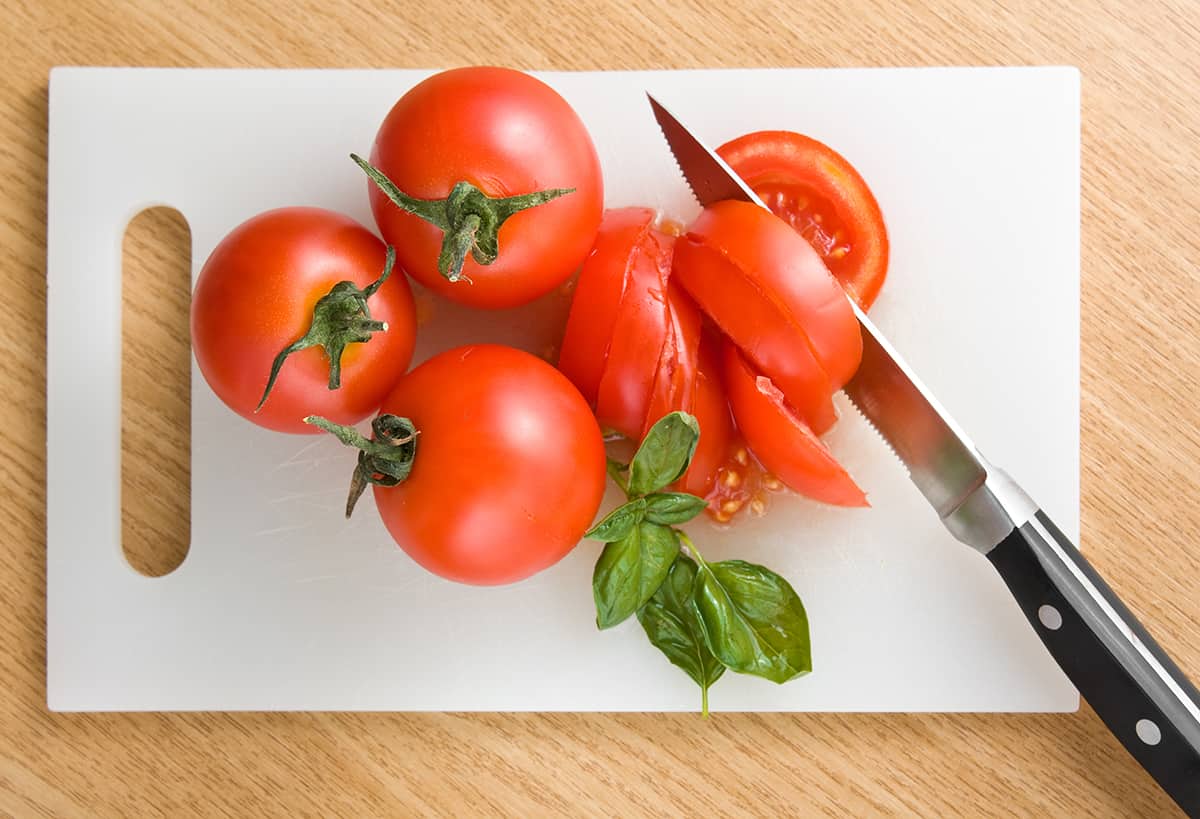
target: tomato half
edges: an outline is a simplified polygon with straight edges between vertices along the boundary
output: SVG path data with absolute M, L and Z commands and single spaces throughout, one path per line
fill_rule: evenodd
M 596 416 L 600 423 L 632 439 L 639 439 L 646 418 L 662 351 L 672 330 L 667 305 L 667 293 L 674 238 L 656 230 L 650 230 L 643 236 L 642 241 L 631 249 L 627 282 L 618 310 L 608 354 L 597 392 Z
M 883 217 L 873 193 L 853 166 L 844 157 L 821 142 L 797 133 L 784 131 L 761 131 L 739 137 L 718 148 L 718 153 L 775 214 L 787 221 L 813 246 L 845 289 L 865 310 L 871 306 L 886 278 L 890 245 Z
M 726 342 L 724 354 L 724 377 L 733 416 L 750 449 L 762 465 L 795 491 L 812 499 L 839 506 L 868 506 L 865 495 L 824 444 L 786 402 L 782 393 L 769 379 L 754 370 L 734 344 Z
M 625 288 L 634 248 L 642 245 L 654 225 L 656 213 L 648 208 L 631 207 L 606 211 L 593 247 L 582 267 L 573 292 L 572 301 L 560 349 L 558 368 L 571 379 L 590 404 L 595 404 L 600 380 L 608 355 L 621 298 Z
M 408 282 L 398 270 L 366 301 L 372 318 L 387 324 L 387 331 L 371 333 L 369 342 L 347 344 L 341 359 L 341 387 L 330 390 L 330 361 L 322 347 L 310 347 L 288 355 L 261 410 L 256 411 L 277 354 L 306 334 L 313 319 L 314 305 L 339 282 L 348 281 L 363 289 L 379 278 L 385 267 L 385 246 L 376 236 L 351 218 L 326 210 L 296 207 L 265 212 L 236 227 L 217 245 L 200 272 L 192 299 L 191 314 L 192 347 L 201 372 L 217 396 L 236 413 L 261 426 L 284 432 L 313 434 L 319 431 L 303 422 L 305 415 L 318 414 L 342 424 L 354 424 L 371 414 L 406 370 L 412 356 L 416 321 L 414 303 Z
M 862 342 L 857 320 L 841 289 L 811 247 L 779 219 L 751 203 L 729 200 L 707 207 L 676 245 L 673 273 L 705 311 L 763 372 L 768 373 L 813 429 L 824 432 L 837 418 L 829 397 L 854 374 L 861 358 Z
M 401 210 L 373 183 L 369 183 L 372 210 L 384 238 L 398 249 L 400 265 L 422 284 L 450 299 L 475 307 L 500 308 L 523 304 L 550 291 L 576 271 L 592 246 L 603 210 L 603 188 L 599 158 L 586 127 L 568 103 L 548 85 L 525 73 L 505 68 L 467 67 L 437 73 L 408 90 L 387 114 L 377 134 L 370 162 L 408 196 L 424 200 L 445 200 L 459 182 L 467 182 L 489 197 L 507 197 L 552 189 L 575 189 L 570 193 L 514 214 L 500 225 L 496 240 L 499 256 L 488 265 L 467 256 L 462 272 L 471 281 L 450 282 L 437 268 L 445 231 L 418 216 Z M 461 215 L 468 215 L 474 206 L 467 206 Z
M 384 401 L 381 412 L 409 418 L 419 432 L 411 474 L 396 487 L 375 486 L 375 502 L 388 531 L 405 552 L 432 573 L 467 584 L 492 585 L 518 581 L 555 564 L 575 546 L 592 523 L 604 493 L 606 478 L 604 445 L 593 413 L 569 380 L 549 364 L 525 352 L 498 345 L 472 345 L 443 352 L 415 368 L 400 381 Z

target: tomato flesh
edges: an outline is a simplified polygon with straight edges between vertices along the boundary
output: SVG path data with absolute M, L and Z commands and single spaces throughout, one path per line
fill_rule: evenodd
M 809 243 L 827 265 L 836 278 L 842 279 L 847 257 L 854 248 L 854 237 L 847 226 L 843 224 L 832 205 L 815 190 L 808 186 L 774 182 L 760 184 L 755 191 L 770 210 L 789 224 Z
M 557 370 L 529 353 L 497 345 L 475 345 L 449 350 L 423 363 L 402 379 L 383 403 L 382 411 L 410 418 L 420 434 L 410 477 L 395 487 L 375 486 L 375 500 L 384 524 L 397 543 L 423 567 L 445 578 L 469 584 L 492 585 L 515 582 L 553 565 L 575 546 L 594 519 L 606 487 L 605 450 L 596 420 L 575 387 Z
M 709 505 L 707 511 L 711 519 L 720 524 L 729 523 L 737 516 L 747 511 L 756 517 L 765 514 L 771 495 L 784 489 L 784 484 L 776 477 L 768 473 L 750 451 L 740 436 L 735 435 L 731 440 L 729 456 L 721 464 L 712 487 L 705 497 Z
M 868 506 L 865 494 L 806 423 L 788 406 L 783 394 L 769 379 L 754 370 L 734 344 L 727 343 L 724 351 L 725 381 L 734 418 L 750 449 L 764 467 L 797 492 L 812 499 L 839 506 Z

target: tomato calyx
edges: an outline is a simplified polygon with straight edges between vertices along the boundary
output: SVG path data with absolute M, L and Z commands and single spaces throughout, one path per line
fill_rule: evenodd
M 307 416 L 304 421 L 335 436 L 340 442 L 359 449 L 357 465 L 353 473 L 345 510 L 346 519 L 350 518 L 355 506 L 368 484 L 393 487 L 407 479 L 411 472 L 416 455 L 418 431 L 410 419 L 385 413 L 372 420 L 373 437 L 368 439 L 351 426 L 336 424 L 320 416 Z
M 394 266 L 396 255 L 393 246 L 387 246 L 384 270 L 374 282 L 361 289 L 350 280 L 338 281 L 314 306 L 311 323 L 305 334 L 279 352 L 273 361 L 266 386 L 255 412 L 262 409 L 275 383 L 284 362 L 293 353 L 315 346 L 323 348 L 329 360 L 329 390 L 335 390 L 341 387 L 341 357 L 348 343 L 364 343 L 370 341 L 374 332 L 385 332 L 388 328 L 386 323 L 372 318 L 368 301 L 390 276 Z
M 438 272 L 450 282 L 472 282 L 462 271 L 468 252 L 479 265 L 491 265 L 499 255 L 498 232 L 505 221 L 516 213 L 541 205 L 574 192 L 575 188 L 555 188 L 507 197 L 490 197 L 470 182 L 458 181 L 445 199 L 426 200 L 412 197 L 402 191 L 384 174 L 356 154 L 351 154 L 352 159 L 397 207 L 430 223 L 443 231 L 444 238 L 437 262 Z

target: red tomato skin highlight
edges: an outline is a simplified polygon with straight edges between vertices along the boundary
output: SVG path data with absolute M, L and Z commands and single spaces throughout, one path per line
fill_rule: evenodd
M 263 212 L 236 227 L 215 248 L 203 266 L 192 297 L 191 318 L 192 345 L 199 369 L 217 396 L 236 413 L 262 427 L 286 433 L 317 434 L 321 431 L 302 422 L 308 414 L 321 415 L 341 424 L 355 424 L 371 414 L 407 368 L 413 352 L 416 320 L 412 292 L 406 279 L 397 269 L 367 303 L 374 318 L 388 323 L 388 331 L 374 333 L 369 342 L 348 344 L 342 358 L 341 388 L 328 390 L 329 364 L 323 349 L 313 347 L 292 354 L 284 363 L 272 391 L 261 410 L 255 413 L 276 354 L 305 334 L 311 324 L 313 307 L 338 281 L 350 280 L 362 289 L 380 276 L 385 264 L 385 245 L 372 233 L 348 216 L 317 208 L 292 207 Z
M 549 364 L 523 351 L 497 345 L 471 345 L 443 352 L 411 371 L 385 400 L 381 411 L 410 418 L 420 433 L 410 478 L 395 487 L 374 487 L 375 502 L 386 527 L 401 548 L 426 569 L 449 580 L 476 585 L 500 585 L 524 579 L 553 565 L 573 549 L 595 518 L 606 486 L 605 451 L 599 428 L 585 401 L 572 384 Z

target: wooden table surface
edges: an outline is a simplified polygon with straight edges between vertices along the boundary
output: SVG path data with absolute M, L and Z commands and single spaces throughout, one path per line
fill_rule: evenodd
M 735 13 L 666 3 L 622 10 L 614 3 L 339 4 L 334 2 L 216 3 L 203 15 L 178 2 L 45 2 L 7 4 L 0 14 L 3 95 L 0 108 L 0 263 L 2 267 L 0 386 L 0 812 L 18 816 L 544 814 L 623 815 L 750 814 L 1162 816 L 1176 810 L 1085 707 L 1073 715 L 720 715 L 706 722 L 690 715 L 217 714 L 53 715 L 45 707 L 44 589 L 45 573 L 45 195 L 48 68 L 57 64 L 208 66 L 432 67 L 480 62 L 558 69 L 973 64 L 1073 64 L 1082 68 L 1082 530 L 1088 556 L 1193 678 L 1200 677 L 1200 435 L 1197 431 L 1200 337 L 1200 3 L 1167 1 L 1136 10 L 1126 2 L 899 3 L 882 0 L 776 4 L 746 0 Z M 125 411 L 153 432 L 187 420 L 186 296 L 165 273 L 187 246 L 186 229 L 158 214 L 140 220 L 127 248 L 138 260 L 126 270 Z M 155 567 L 180 549 L 177 496 L 187 488 L 187 464 L 127 424 L 123 481 L 128 496 L 170 475 L 166 488 L 126 507 L 128 548 L 135 563 Z

